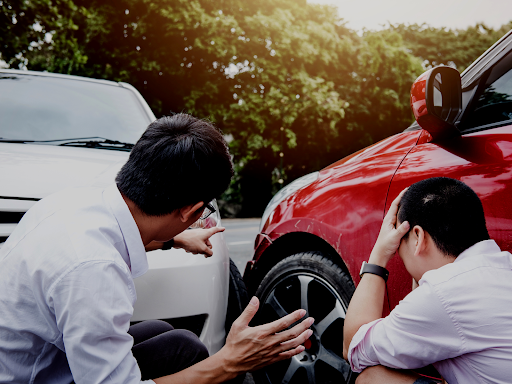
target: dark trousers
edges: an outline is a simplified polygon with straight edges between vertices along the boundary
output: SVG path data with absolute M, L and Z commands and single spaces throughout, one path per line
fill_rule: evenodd
M 143 380 L 153 379 L 172 374 L 185 369 L 205 359 L 209 356 L 208 352 L 205 346 L 194 333 L 187 330 L 179 329 L 175 329 L 166 322 L 158 320 L 150 320 L 135 324 L 129 328 L 128 332 L 134 339 L 134 344 L 132 348 L 132 352 L 140 368 Z

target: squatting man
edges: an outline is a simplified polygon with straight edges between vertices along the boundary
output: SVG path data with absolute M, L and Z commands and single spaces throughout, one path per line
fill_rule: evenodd
M 437 381 L 422 377 L 409 370 L 433 364 L 448 384 L 495 383 L 510 383 L 512 362 L 512 255 L 508 252 L 502 252 L 496 243 L 489 238 L 482 204 L 473 190 L 460 181 L 448 178 L 431 178 L 413 184 L 393 201 L 384 219 L 379 235 L 368 262 L 361 269 L 362 277 L 348 308 L 344 325 L 344 355 L 355 372 L 362 372 L 356 382 L 361 383 L 433 383 Z M 419 285 L 396 306 L 388 317 L 381 318 L 388 272 L 385 267 L 397 250 L 407 270 Z
M 136 297 L 133 279 L 148 271 L 146 252 L 174 239 L 173 245 L 194 253 L 212 254 L 209 238 L 221 229 L 184 231 L 214 208 L 208 203 L 227 188 L 233 173 L 230 155 L 222 135 L 212 124 L 185 114 L 178 114 L 152 122 L 136 144 L 113 184 L 106 188 L 78 188 L 62 191 L 41 200 L 27 212 L 0 251 L 0 383 L 100 383 L 140 383 L 143 379 L 157 384 L 174 383 L 218 383 L 234 379 L 238 375 L 296 355 L 304 350 L 303 344 L 311 335 L 312 318 L 303 319 L 306 311 L 298 310 L 272 323 L 250 328 L 249 323 L 258 310 L 259 302 L 254 298 L 233 325 L 223 348 L 210 358 L 205 347 L 194 334 L 185 330 L 175 330 L 164 321 L 148 321 L 129 326 Z

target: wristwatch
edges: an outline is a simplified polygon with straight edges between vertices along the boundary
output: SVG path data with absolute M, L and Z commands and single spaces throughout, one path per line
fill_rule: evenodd
M 363 261 L 360 272 L 360 276 L 361 278 L 364 273 L 369 273 L 374 274 L 380 276 L 387 282 L 389 274 L 389 272 L 387 269 L 380 266 L 374 264 L 370 264 L 365 261 Z

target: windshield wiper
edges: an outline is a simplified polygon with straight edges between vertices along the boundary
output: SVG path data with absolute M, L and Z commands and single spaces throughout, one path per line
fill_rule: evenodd
M 133 148 L 134 144 L 122 142 L 116 140 L 112 140 L 101 137 L 84 137 L 82 138 L 56 139 L 54 140 L 22 140 L 6 139 L 0 138 L 0 142 L 15 143 L 29 143 L 53 145 L 64 146 L 71 146 L 91 148 L 116 150 L 129 151 Z
M 129 151 L 133 148 L 134 144 L 121 142 L 116 140 L 112 140 L 103 138 L 95 138 L 87 139 L 70 139 L 57 145 L 62 146 L 70 146 L 91 148 L 102 149 L 116 150 Z
M 0 138 L 0 142 L 11 143 L 22 143 L 33 142 L 32 140 L 28 140 L 14 139 L 6 139 Z

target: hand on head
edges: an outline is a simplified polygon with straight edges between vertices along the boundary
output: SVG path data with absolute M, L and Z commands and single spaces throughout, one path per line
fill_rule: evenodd
M 259 308 L 259 300 L 254 296 L 251 301 L 239 318 L 233 323 L 225 345 L 219 353 L 223 354 L 226 368 L 231 372 L 241 373 L 258 369 L 281 360 L 285 360 L 305 350 L 303 343 L 311 336 L 312 332 L 309 328 L 315 320 L 310 317 L 297 324 L 290 329 L 286 329 L 301 319 L 307 313 L 302 308 L 274 322 L 250 328 L 249 324 Z
M 369 263 L 376 264 L 385 267 L 389 261 L 394 255 L 398 249 L 402 238 L 409 230 L 409 224 L 406 220 L 397 227 L 398 221 L 397 217 L 400 201 L 407 188 L 398 195 L 392 203 L 387 213 L 384 218 L 377 240 L 370 256 Z

